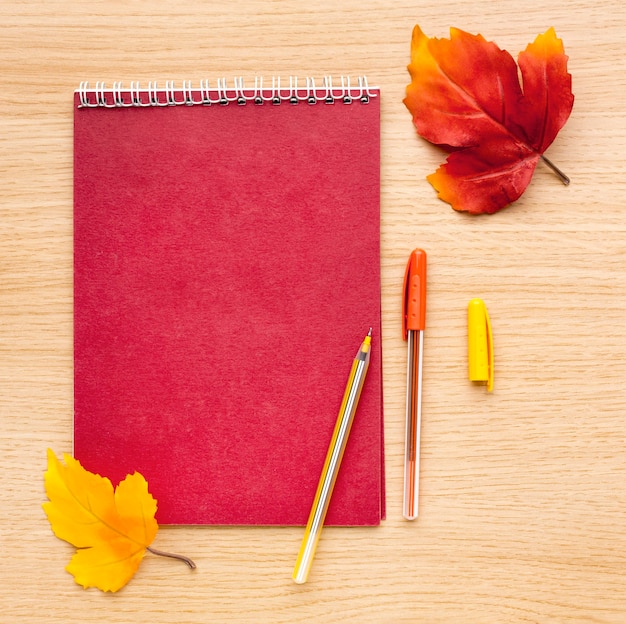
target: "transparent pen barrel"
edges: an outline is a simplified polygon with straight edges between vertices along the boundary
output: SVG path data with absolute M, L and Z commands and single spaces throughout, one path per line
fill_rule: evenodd
M 410 330 L 407 337 L 408 343 L 407 377 L 406 412 L 405 463 L 404 480 L 404 492 L 403 515 L 407 520 L 412 520 L 418 517 L 419 489 L 420 455 L 421 405 L 422 371 L 423 331 L 419 330 Z
M 369 344 L 360 349 L 353 363 L 337 420 L 329 447 L 324 466 L 319 482 L 293 575 L 293 579 L 297 584 L 306 582 L 313 560 L 332 494 L 343 456 L 363 385 L 370 358 Z

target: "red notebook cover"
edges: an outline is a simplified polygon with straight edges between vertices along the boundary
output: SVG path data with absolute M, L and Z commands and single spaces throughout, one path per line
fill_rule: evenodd
M 157 519 L 161 524 L 219 524 L 306 525 L 354 355 L 370 326 L 373 330 L 371 363 L 327 517 L 327 525 L 377 525 L 384 516 L 384 485 L 380 311 L 379 92 L 359 92 L 346 104 L 341 96 L 326 104 L 327 91 L 311 91 L 318 101 L 292 103 L 283 92 L 275 101 L 201 104 L 204 93 L 79 91 L 75 95 L 74 142 L 74 239 L 75 375 L 74 454 L 86 468 L 117 482 L 133 471 L 143 473 L 158 504 Z

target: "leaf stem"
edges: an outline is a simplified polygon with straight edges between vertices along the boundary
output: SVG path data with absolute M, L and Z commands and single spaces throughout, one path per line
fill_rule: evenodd
M 194 561 L 187 557 L 182 555 L 170 553 L 158 550 L 152 547 L 147 547 L 148 551 L 155 555 L 176 559 L 182 561 L 188 565 L 190 569 L 195 569 L 196 565 Z
M 555 172 L 562 182 L 566 186 L 570 184 L 570 178 L 564 173 L 553 163 L 549 159 L 543 155 L 541 155 L 541 158 L 547 166 Z

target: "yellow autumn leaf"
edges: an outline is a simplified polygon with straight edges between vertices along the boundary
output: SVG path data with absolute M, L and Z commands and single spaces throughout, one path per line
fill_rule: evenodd
M 42 504 L 55 535 L 78 548 L 66 569 L 83 588 L 96 587 L 104 591 L 116 592 L 127 583 L 135 573 L 158 530 L 158 525 L 155 519 L 157 504 L 149 492 L 145 478 L 139 472 L 129 475 L 114 489 L 109 479 L 83 469 L 79 461 L 64 453 L 65 466 L 60 462 L 52 451 L 48 449 L 48 468 L 45 474 L 45 487 L 49 502 Z

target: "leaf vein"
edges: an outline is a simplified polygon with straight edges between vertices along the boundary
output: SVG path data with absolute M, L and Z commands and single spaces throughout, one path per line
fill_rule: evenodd
M 93 569 L 94 568 L 101 568 L 118 565 L 123 562 L 130 560 L 138 554 L 147 549 L 142 547 L 125 556 L 118 559 L 106 561 L 90 563 L 89 567 Z M 94 547 L 89 547 L 87 548 L 91 549 Z
M 525 158 L 502 167 L 496 168 L 498 169 L 493 168 L 488 172 L 470 176 L 458 176 L 463 180 L 467 182 L 474 182 L 498 178 L 504 175 L 506 175 L 516 170 L 526 163 L 531 158 Z
M 475 108 L 478 112 L 474 115 L 470 114 L 467 118 L 478 118 L 484 116 L 492 121 L 507 135 L 513 139 L 515 143 L 536 153 L 536 150 L 525 140 L 515 134 L 505 125 L 503 121 L 499 120 L 489 113 L 480 103 L 475 96 L 470 93 L 461 85 L 456 81 L 437 63 L 437 67 L 443 77 L 452 85 L 465 101 Z M 502 84 L 498 75 L 498 83 L 501 88 L 501 101 L 503 108 L 503 115 L 505 104 Z
M 81 500 L 79 496 L 75 493 L 67 482 L 65 482 L 66 488 L 70 494 L 77 503 L 80 506 L 93 516 L 97 520 L 93 524 L 101 523 L 101 524 L 113 532 L 142 548 L 146 548 L 147 546 L 123 532 L 121 530 L 107 522 L 102 518 L 92 509 L 90 500 L 89 499 L 89 492 L 87 492 L 87 505 Z M 113 500 L 113 506 L 117 512 L 117 508 Z M 84 523 L 87 524 L 92 524 L 90 523 Z

